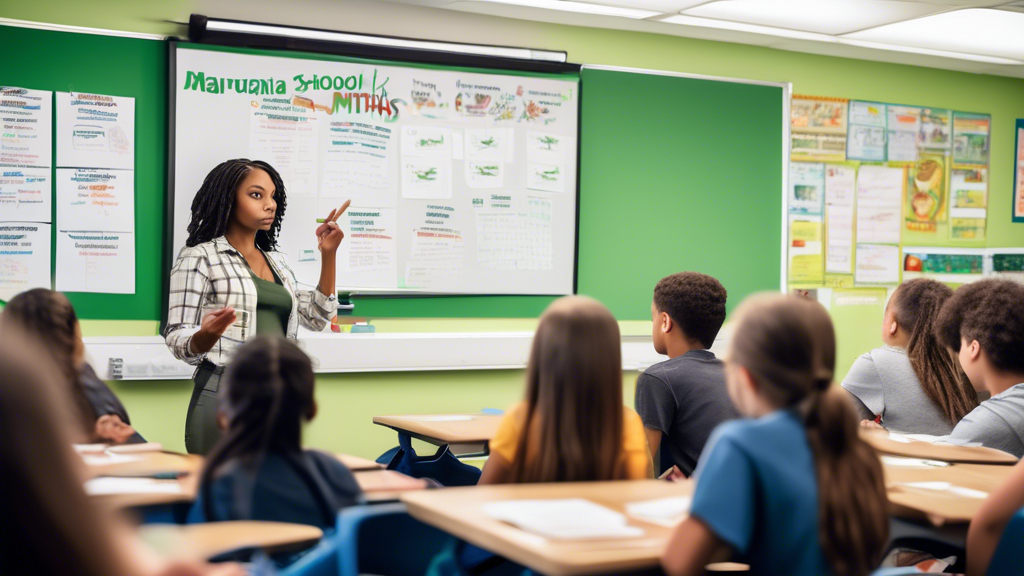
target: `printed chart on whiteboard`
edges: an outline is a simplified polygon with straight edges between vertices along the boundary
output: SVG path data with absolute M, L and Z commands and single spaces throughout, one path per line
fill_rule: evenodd
M 346 235 L 337 256 L 339 291 L 491 294 L 567 294 L 573 291 L 576 231 L 578 75 L 518 75 L 508 72 L 470 71 L 286 55 L 276 52 L 176 47 L 174 186 L 174 254 L 184 246 L 193 198 L 210 169 L 230 158 L 264 159 L 282 174 L 288 202 L 278 246 L 303 285 L 314 286 L 318 283 L 321 257 L 314 232 L 317 220 L 350 198 L 353 204 L 338 222 Z

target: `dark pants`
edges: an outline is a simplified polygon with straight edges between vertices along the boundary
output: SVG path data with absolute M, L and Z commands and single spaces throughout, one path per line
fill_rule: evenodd
M 224 366 L 216 366 L 212 363 L 204 362 L 197 370 L 193 377 L 194 387 L 189 406 L 185 426 L 185 441 L 187 453 L 204 455 L 209 452 L 220 437 L 220 431 L 217 421 L 218 395 L 219 387 L 224 370 Z

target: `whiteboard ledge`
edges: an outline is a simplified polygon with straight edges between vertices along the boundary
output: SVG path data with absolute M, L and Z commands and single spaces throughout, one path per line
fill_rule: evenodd
M 300 332 L 299 342 L 303 349 L 318 361 L 317 373 L 395 372 L 457 370 L 515 370 L 525 368 L 534 332 L 344 334 Z M 196 368 L 173 358 L 161 336 L 137 337 L 92 337 L 84 339 L 88 358 L 100 378 L 107 380 L 190 380 Z M 623 336 L 622 341 L 623 371 L 642 370 L 667 358 L 655 352 L 649 336 Z M 111 374 L 112 363 L 117 365 L 122 377 L 114 378 Z

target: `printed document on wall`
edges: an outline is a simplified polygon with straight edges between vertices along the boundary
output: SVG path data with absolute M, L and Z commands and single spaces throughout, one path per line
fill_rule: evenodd
M 0 123 L 3 127 L 3 133 L 0 139 L 0 165 L 5 166 L 38 167 L 52 167 L 52 92 L 5 86 L 0 86 Z
M 0 221 L 40 222 L 45 223 L 51 222 L 51 181 L 49 168 L 28 168 L 0 167 Z
M 134 170 L 135 131 L 135 98 L 79 93 L 57 92 L 57 167 L 80 167 Z
M 70 292 L 85 292 L 131 294 L 135 292 L 135 233 L 105 232 L 82 232 L 63 230 L 58 230 L 57 237 L 56 264 L 56 290 Z
M 34 288 L 51 288 L 51 225 L 47 223 L 13 222 L 0 222 L 0 299 L 8 300 L 20 292 Z
M 905 169 L 876 166 L 862 166 L 857 173 L 857 195 L 856 202 L 857 224 L 857 243 L 884 243 L 899 244 L 901 237 L 902 205 Z
M 853 245 L 854 211 L 856 188 L 856 169 L 848 166 L 834 166 L 830 165 L 825 168 L 826 230 L 825 273 L 848 274 L 852 273 L 853 259 Z
M 57 172 L 57 228 L 65 230 L 98 230 L 128 232 L 134 232 L 135 228 L 134 216 L 135 212 L 134 199 L 134 171 L 122 171 L 97 169 L 59 168 Z

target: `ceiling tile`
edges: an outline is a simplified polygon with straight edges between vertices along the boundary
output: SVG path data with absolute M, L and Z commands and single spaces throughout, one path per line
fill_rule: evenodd
M 847 35 L 843 37 L 860 40 L 1000 57 L 1024 60 L 1024 13 L 1001 10 L 983 9 L 965 9 L 888 25 Z
M 827 34 L 841 34 L 936 13 L 950 8 L 926 3 L 883 0 L 720 0 L 682 11 L 688 15 Z

